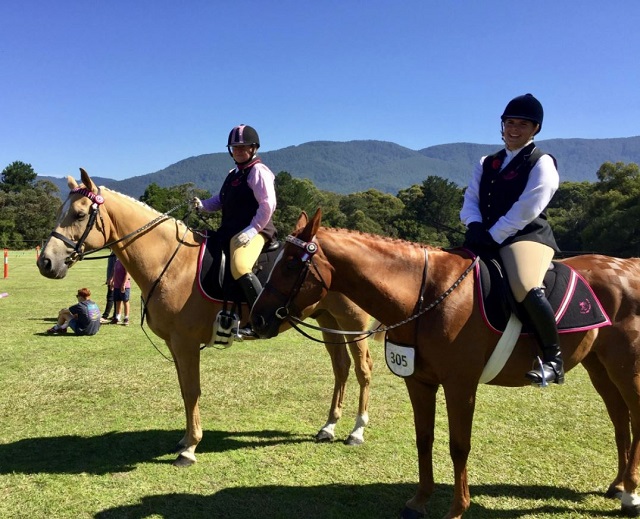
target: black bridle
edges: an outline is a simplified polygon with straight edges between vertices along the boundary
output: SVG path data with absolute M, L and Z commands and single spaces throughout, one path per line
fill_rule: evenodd
M 104 202 L 104 198 L 100 195 L 100 187 L 97 194 L 84 187 L 78 187 L 71 190 L 69 197 L 75 194 L 80 194 L 90 199 L 92 203 L 90 210 L 88 223 L 82 235 L 78 241 L 74 242 L 67 237 L 55 231 L 51 232 L 50 236 L 61 240 L 74 250 L 69 254 L 65 260 L 65 264 L 69 267 L 79 260 L 83 259 L 84 253 L 84 244 L 89 234 L 95 225 L 99 216 L 102 224 L 102 231 L 104 237 L 104 222 L 100 213 L 100 207 Z
M 97 194 L 86 188 L 82 187 L 78 187 L 71 190 L 70 195 L 79 194 L 88 198 L 93 202 L 90 209 L 89 220 L 85 229 L 80 239 L 76 242 L 61 234 L 55 231 L 51 231 L 50 236 L 60 240 L 74 250 L 65 258 L 65 264 L 69 267 L 78 261 L 83 260 L 87 256 L 98 252 L 130 238 L 170 218 L 170 214 L 189 202 L 185 202 L 181 203 L 139 228 L 116 240 L 108 242 L 105 233 L 104 221 L 100 212 L 100 208 L 104 202 L 104 198 L 100 194 L 100 187 Z M 95 226 L 99 216 L 102 226 L 101 231 L 105 241 L 103 246 L 84 252 L 84 244 L 89 234 Z M 87 258 L 90 259 L 101 259 L 107 256 L 102 256 L 97 258 Z
M 288 319 L 292 316 L 291 309 L 294 308 L 293 300 L 297 297 L 311 267 L 313 267 L 321 282 L 323 289 L 328 291 L 329 289 L 314 261 L 313 258 L 318 249 L 317 244 L 313 241 L 306 242 L 294 236 L 290 235 L 286 237 L 285 241 L 298 247 L 304 251 L 299 259 L 301 267 L 298 273 L 295 281 L 289 294 L 285 294 L 277 290 L 268 284 L 271 290 L 275 292 L 286 301 L 283 306 L 275 310 L 275 314 L 278 319 L 283 320 Z
M 330 329 L 316 326 L 306 323 L 292 313 L 292 309 L 296 314 L 293 301 L 298 295 L 311 268 L 317 273 L 324 290 L 330 290 L 313 259 L 318 247 L 313 238 L 308 243 L 292 235 L 288 235 L 286 241 L 304 250 L 300 257 L 301 267 L 290 293 L 286 294 L 276 289 L 269 282 L 264 288 L 275 293 L 285 301 L 284 305 L 276 309 L 274 315 L 281 321 L 288 321 L 294 329 L 306 337 L 317 342 L 323 342 L 311 336 L 298 327 L 303 326 L 319 331 L 337 334 L 363 336 L 350 342 L 357 342 L 380 332 L 386 332 L 407 324 L 439 305 L 452 293 L 475 267 L 479 260 L 477 255 L 472 262 L 450 287 L 427 306 L 423 308 L 424 292 L 426 286 L 428 265 L 428 250 L 423 248 L 425 257 L 421 288 L 416 312 L 406 319 L 392 325 L 386 326 L 381 325 L 372 330 L 356 331 L 349 331 Z
M 378 332 L 379 329 L 363 331 L 347 331 L 314 326 L 303 321 L 294 314 L 299 313 L 294 305 L 294 301 L 300 291 L 309 271 L 313 268 L 321 283 L 323 290 L 328 291 L 330 290 L 314 260 L 315 254 L 318 250 L 318 246 L 313 239 L 307 242 L 289 234 L 284 240 L 303 250 L 299 258 L 300 262 L 300 267 L 290 292 L 287 294 L 275 288 L 269 282 L 265 285 L 264 290 L 273 292 L 284 301 L 283 305 L 275 310 L 274 314 L 279 322 L 288 321 L 295 330 L 305 337 L 315 342 L 321 342 L 327 344 L 357 343 Z M 304 326 L 308 328 L 323 332 L 341 335 L 354 335 L 360 337 L 350 341 L 343 341 L 333 342 L 320 340 L 310 335 L 299 327 Z

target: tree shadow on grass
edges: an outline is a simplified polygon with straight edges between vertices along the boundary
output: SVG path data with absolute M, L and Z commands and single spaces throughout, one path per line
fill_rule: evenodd
M 85 473 L 97 475 L 130 471 L 134 469 L 137 464 L 152 461 L 159 457 L 169 454 L 183 435 L 185 431 L 147 430 L 146 431 L 112 432 L 97 436 L 84 437 L 78 436 L 67 436 L 31 438 L 0 445 L 0 474 L 20 473 L 27 474 L 43 473 L 54 474 L 72 474 Z M 287 432 L 270 430 L 235 432 L 207 430 L 197 450 L 198 453 L 231 451 L 238 449 L 257 448 L 283 444 L 294 444 L 313 441 L 312 437 L 304 437 Z M 156 462 L 170 464 L 173 459 Z
M 144 497 L 139 503 L 109 508 L 95 514 L 94 519 L 140 519 L 153 516 L 168 519 L 253 519 L 257 517 L 264 519 L 289 519 L 293 518 L 316 519 L 389 519 L 399 516 L 405 502 L 415 491 L 414 485 L 404 483 L 386 484 L 359 485 L 337 484 L 312 487 L 293 487 L 273 486 L 228 488 L 210 495 L 202 495 L 177 493 Z M 472 487 L 473 496 L 490 495 L 512 500 L 528 500 L 540 494 L 540 504 L 526 508 L 497 510 L 484 507 L 473 502 L 465 517 L 488 519 L 512 519 L 522 517 L 538 517 L 542 514 L 553 516 L 559 514 L 579 514 L 584 517 L 614 517 L 620 514 L 616 502 L 611 501 L 611 513 L 585 508 L 579 506 L 589 495 L 562 488 L 547 486 L 518 486 L 506 485 L 478 485 Z M 453 493 L 452 485 L 438 485 L 430 502 L 426 518 L 440 518 L 447 513 Z M 549 499 L 566 501 L 567 505 L 545 504 Z

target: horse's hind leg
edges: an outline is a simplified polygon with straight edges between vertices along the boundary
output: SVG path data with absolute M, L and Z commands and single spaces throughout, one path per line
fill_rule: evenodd
M 360 390 L 358 414 L 356 419 L 356 423 L 354 428 L 345 442 L 348 445 L 361 445 L 364 441 L 364 432 L 369 420 L 368 413 L 368 407 L 370 392 L 371 375 L 373 367 L 373 363 L 368 346 L 368 339 L 363 339 L 356 342 L 350 342 L 349 347 L 351 355 L 354 360 L 356 376 L 359 384 Z
M 199 408 L 200 388 L 200 350 L 198 344 L 183 343 L 178 339 L 173 339 L 171 343 L 167 342 L 175 362 L 177 372 L 186 415 L 186 429 L 185 434 L 178 444 L 176 450 L 179 454 L 172 465 L 182 467 L 190 466 L 196 462 L 195 450 L 202 438 L 202 431 Z
M 338 334 L 323 333 L 327 349 L 331 357 L 335 380 L 334 393 L 328 421 L 318 434 L 332 435 L 335 424 L 342 414 L 342 406 L 351 362 L 344 345 L 348 344 L 355 366 L 355 372 L 360 388 L 358 412 L 354 427 L 344 443 L 353 446 L 361 445 L 364 441 L 364 433 L 369 420 L 368 411 L 369 395 L 373 362 L 369 351 L 367 339 L 358 340 L 357 336 Z M 319 313 L 316 318 L 323 328 L 356 331 L 362 331 L 367 329 L 369 316 L 357 306 L 344 297 L 339 303 L 332 304 L 327 311 Z
M 618 469 L 617 475 L 606 491 L 606 497 L 615 498 L 621 498 L 623 491 L 623 476 L 629 460 L 629 454 L 631 446 L 630 418 L 629 409 L 620 392 L 609 376 L 605 368 L 592 352 L 584 359 L 582 363 L 586 370 L 594 387 L 603 400 L 614 428 L 615 440 L 617 449 Z
M 632 342 L 627 350 L 619 349 L 615 358 L 608 363 L 604 353 L 599 359 L 594 360 L 590 355 L 584 363 L 596 388 L 603 398 L 608 411 L 614 425 L 618 449 L 619 467 L 619 474 L 607 491 L 607 495 L 618 495 L 621 489 L 621 510 L 624 515 L 635 517 L 640 516 L 640 496 L 636 493 L 639 481 L 638 470 L 640 463 L 640 400 L 638 396 L 640 392 L 640 380 L 637 375 L 637 349 Z M 598 360 L 606 366 L 606 374 L 610 379 L 610 385 L 615 384 L 616 392 L 612 391 L 602 375 L 604 367 L 597 368 Z M 632 330 L 636 330 L 637 326 L 633 323 Z M 627 464 L 621 468 L 625 459 Z M 631 434 L 628 432 L 630 423 Z

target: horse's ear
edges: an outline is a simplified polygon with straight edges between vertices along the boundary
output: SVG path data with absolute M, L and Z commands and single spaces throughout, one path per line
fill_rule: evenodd
M 306 212 L 302 211 L 297 222 L 295 230 L 299 230 L 303 228 L 307 225 L 308 221 L 308 216 Z
M 322 209 L 319 207 L 314 215 L 310 221 L 306 224 L 304 232 L 307 240 L 311 240 L 316 235 L 321 223 L 322 213 Z
M 317 208 L 316 212 L 310 221 L 307 214 L 304 210 L 301 213 L 298 220 L 295 231 L 299 231 L 304 232 L 304 236 L 305 236 L 310 240 L 316 234 L 321 222 L 322 212 L 321 208 Z
M 73 177 L 69 176 L 67 176 L 67 184 L 70 190 L 72 190 L 78 187 L 78 185 L 76 181 Z
M 96 186 L 91 179 L 88 173 L 82 168 L 80 168 L 81 178 L 83 183 L 86 188 L 93 192 L 97 192 L 97 188 Z

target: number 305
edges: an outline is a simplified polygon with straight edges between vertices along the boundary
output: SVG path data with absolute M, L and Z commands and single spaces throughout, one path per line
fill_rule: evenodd
M 404 355 L 397 353 L 390 352 L 389 355 L 389 359 L 391 364 L 394 364 L 403 367 L 407 367 L 407 362 L 406 355 Z

